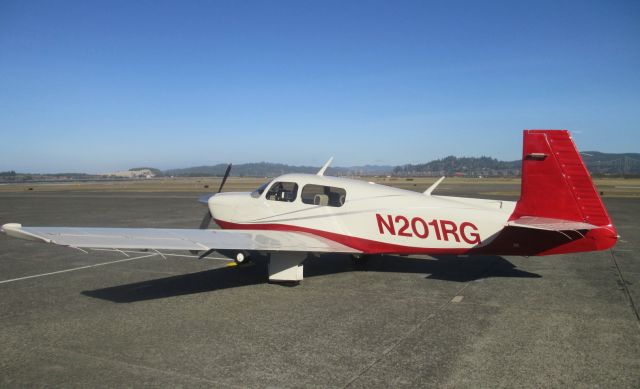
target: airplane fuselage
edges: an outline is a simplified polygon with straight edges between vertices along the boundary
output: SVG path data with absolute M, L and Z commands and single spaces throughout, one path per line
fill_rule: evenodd
M 505 226 L 515 207 L 516 202 L 427 195 L 422 193 L 350 179 L 304 174 L 288 174 L 279 177 L 270 182 L 262 193 L 222 193 L 209 198 L 209 208 L 219 227 L 235 229 L 264 229 L 306 232 L 333 240 L 367 253 L 432 254 L 440 253 L 461 254 L 486 246 Z M 282 183 L 295 193 L 279 197 L 269 193 L 270 188 Z M 315 189 L 315 202 L 303 194 L 307 188 Z M 342 200 L 330 201 L 332 192 L 341 194 Z M 321 188 L 331 188 L 323 201 Z

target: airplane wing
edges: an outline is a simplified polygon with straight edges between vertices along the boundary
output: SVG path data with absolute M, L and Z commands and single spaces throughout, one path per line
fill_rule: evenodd
M 23 239 L 79 248 L 153 249 L 176 250 L 236 250 L 312 252 L 359 253 L 361 252 L 331 240 L 307 233 L 283 231 L 249 230 L 216 230 L 182 229 L 128 228 L 59 227 L 24 227 L 20 224 L 10 223 L 2 226 L 1 231 L 10 236 Z
M 523 216 L 519 218 L 508 222 L 507 226 L 519 227 L 552 231 L 569 231 L 590 230 L 598 228 L 597 226 L 582 222 L 559 219 L 530 216 Z

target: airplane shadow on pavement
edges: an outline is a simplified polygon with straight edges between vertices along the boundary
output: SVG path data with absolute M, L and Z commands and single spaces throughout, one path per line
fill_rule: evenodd
M 525 278 L 540 278 L 540 275 L 517 269 L 512 263 L 500 256 L 478 256 L 468 257 L 446 256 L 433 256 L 428 259 L 394 256 L 374 256 L 362 263 L 354 262 L 346 255 L 326 255 L 318 258 L 311 256 L 304 262 L 304 275 L 306 279 L 318 276 L 355 271 L 427 274 L 426 279 L 435 279 L 456 282 L 468 282 L 480 279 L 496 277 Z M 82 292 L 83 295 L 118 303 L 127 303 L 200 293 L 252 285 L 267 284 L 266 261 L 263 257 L 241 267 L 224 267 L 198 272 Z

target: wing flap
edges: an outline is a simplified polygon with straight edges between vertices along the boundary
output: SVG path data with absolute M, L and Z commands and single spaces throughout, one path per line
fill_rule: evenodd
M 248 230 L 216 230 L 182 229 L 126 228 L 64 227 L 24 227 L 20 224 L 10 223 L 2 226 L 2 231 L 8 235 L 17 238 L 80 248 L 156 249 L 173 250 L 207 250 L 211 249 L 228 250 L 326 252 L 347 253 L 358 253 L 361 252 L 331 240 L 306 233 L 282 231 Z

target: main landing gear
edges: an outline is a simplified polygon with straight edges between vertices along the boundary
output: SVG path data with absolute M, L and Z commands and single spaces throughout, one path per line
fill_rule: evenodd
M 302 262 L 307 258 L 307 252 L 271 252 L 268 257 L 268 278 L 270 283 L 274 283 L 286 285 L 297 285 L 303 278 L 303 267 Z M 232 259 L 237 266 L 246 265 L 255 256 L 262 256 L 257 252 L 223 250 L 219 250 L 220 253 Z
M 307 252 L 272 252 L 269 257 L 268 264 L 269 282 L 287 285 L 298 285 L 303 278 L 303 262 L 307 256 Z
M 372 257 L 371 255 L 363 254 L 350 254 L 351 259 L 353 264 L 357 267 L 361 267 L 366 265 L 371 258 Z

